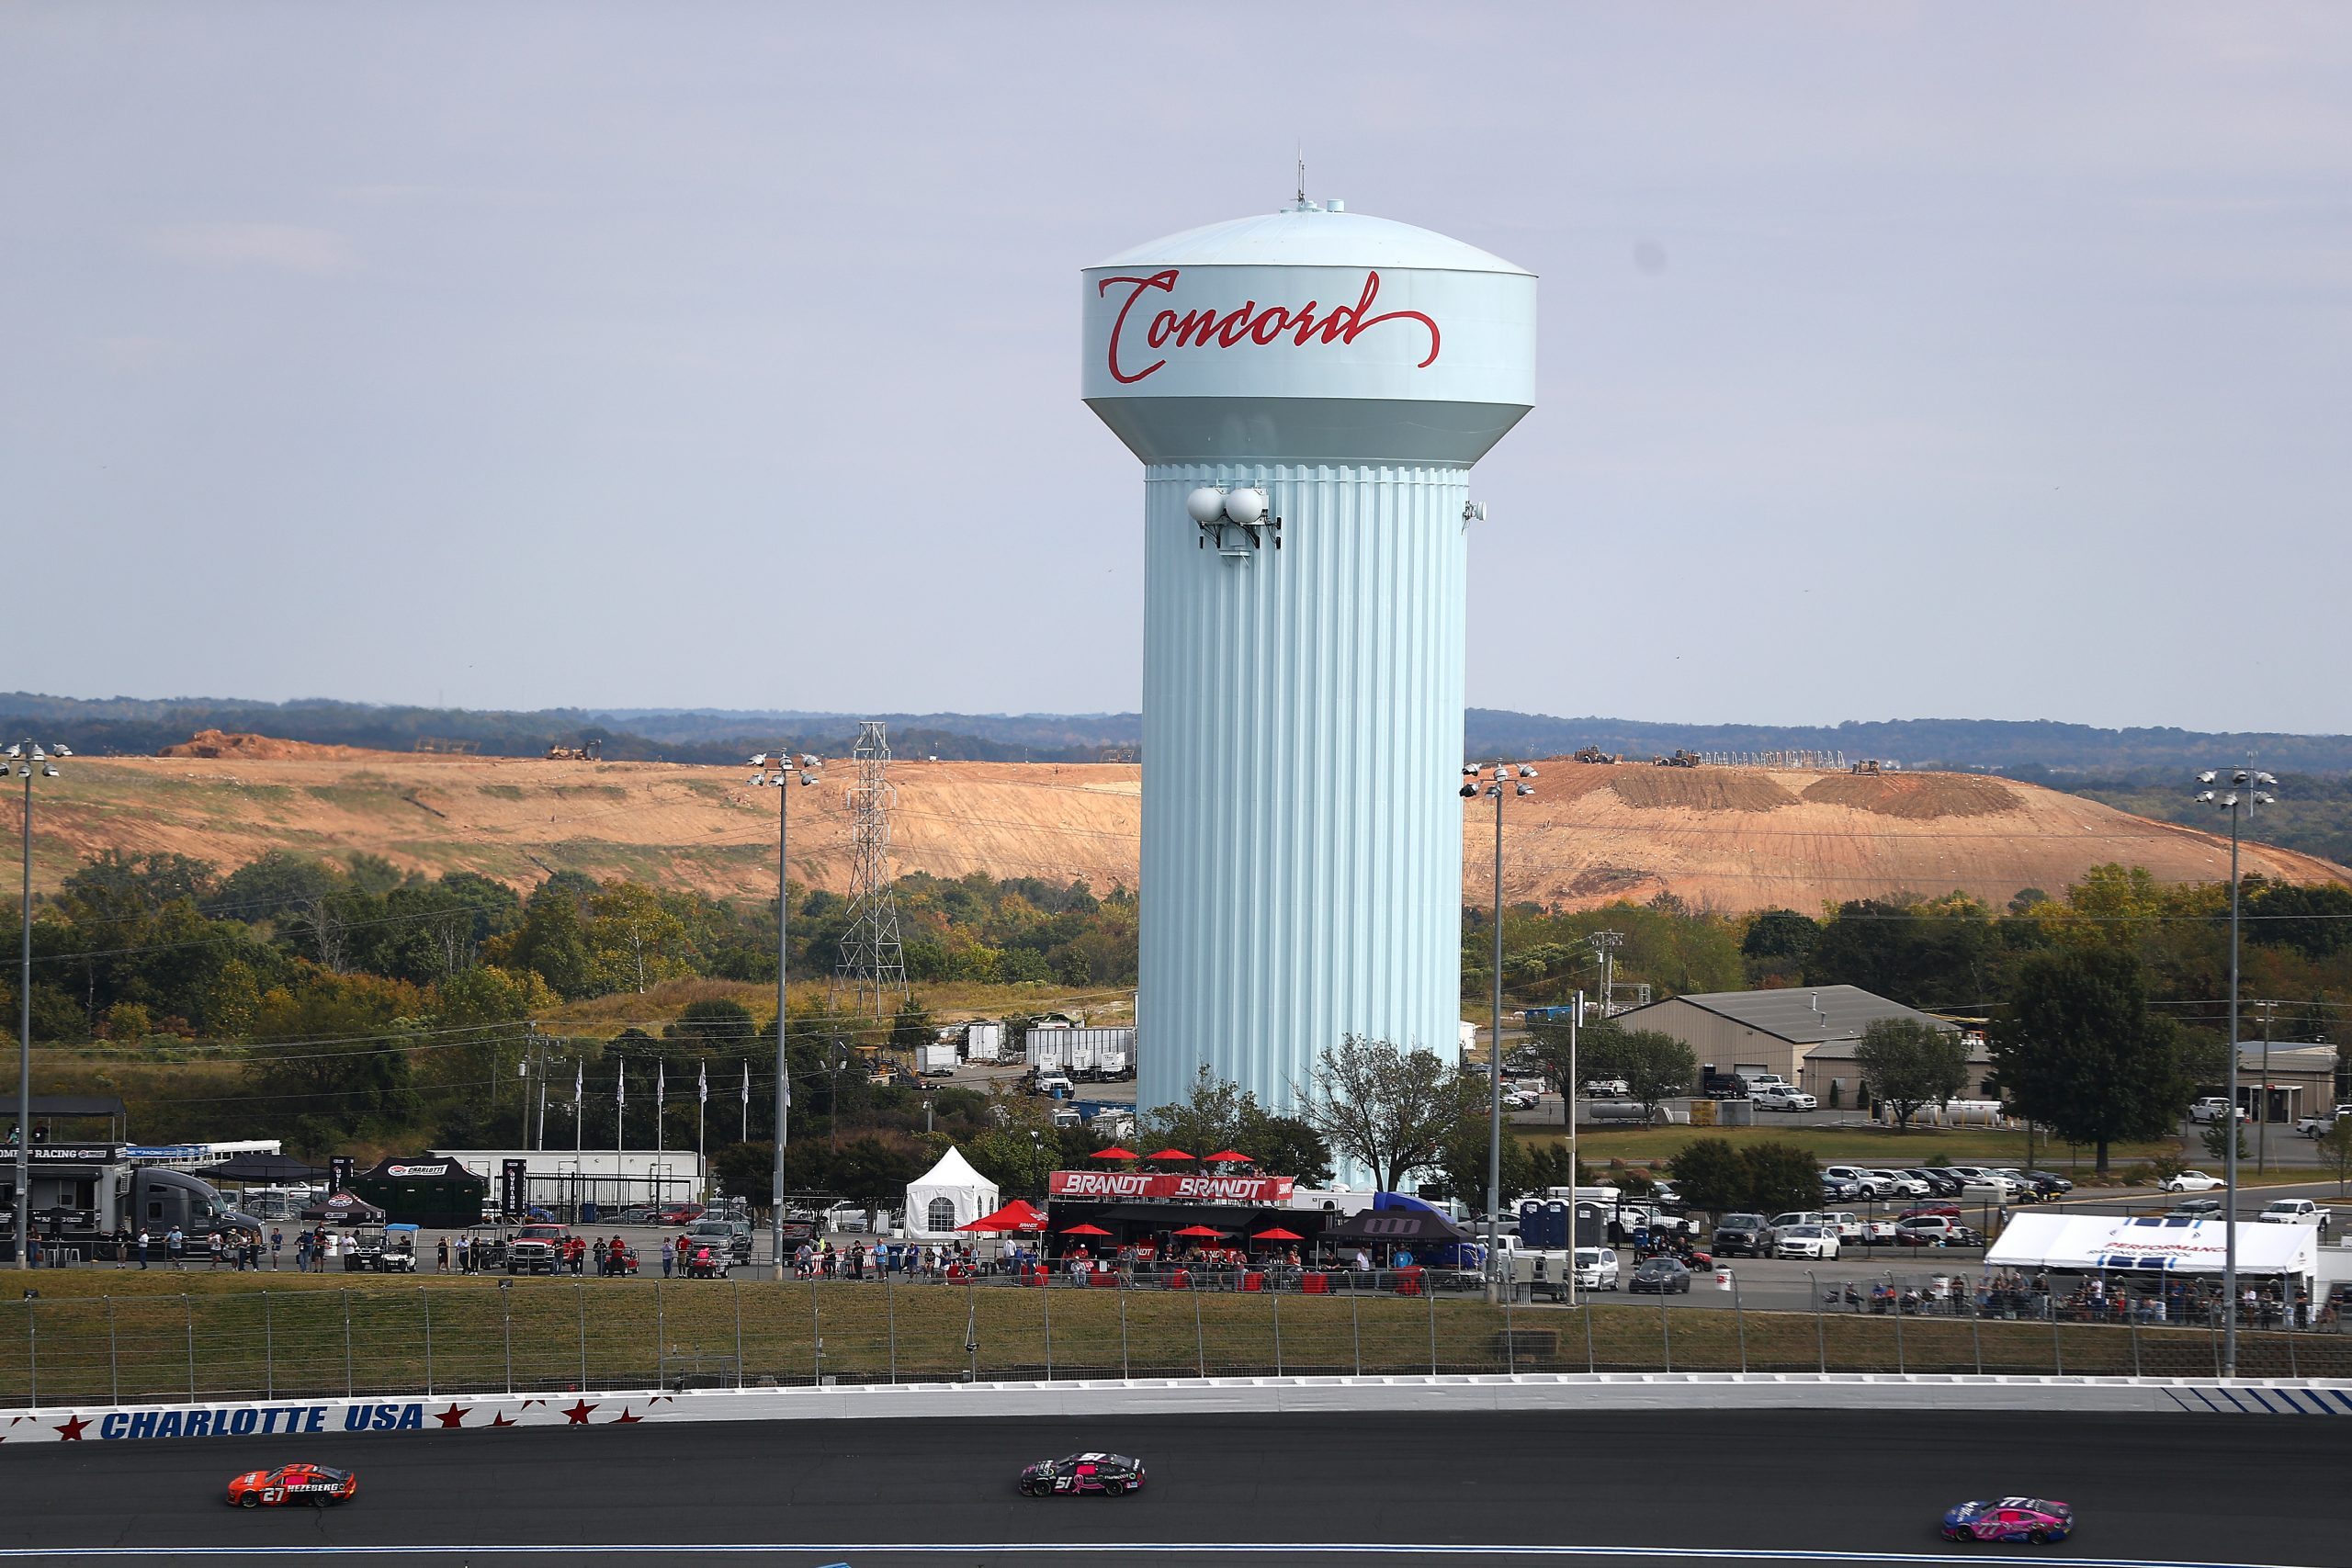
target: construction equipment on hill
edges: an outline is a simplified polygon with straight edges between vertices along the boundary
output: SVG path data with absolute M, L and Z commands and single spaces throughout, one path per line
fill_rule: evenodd
M 1596 746 L 1588 745 L 1573 753 L 1573 761 L 1580 763 L 1596 764 L 1615 764 L 1623 761 L 1622 754 L 1604 752 Z
M 1852 763 L 1849 771 L 1854 774 L 1877 774 L 1882 772 L 1883 764 L 1879 759 L 1862 759 Z
M 545 760 L 596 761 L 602 758 L 602 738 L 590 738 L 578 747 L 566 747 L 560 744 L 550 744 L 545 754 Z
M 1654 757 L 1653 765 L 1681 768 L 1695 768 L 1702 765 L 1702 759 L 1699 754 L 1678 748 L 1669 757 Z

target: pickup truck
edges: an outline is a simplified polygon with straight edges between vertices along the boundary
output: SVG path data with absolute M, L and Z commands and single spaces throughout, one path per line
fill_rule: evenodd
M 572 1237 L 567 1228 L 560 1224 L 530 1224 L 521 1228 L 508 1243 L 506 1248 L 507 1271 L 511 1275 L 561 1272 L 563 1268 L 563 1250 Z
M 2229 1113 L 2230 1100 L 2224 1096 L 2209 1096 L 2197 1100 L 2189 1109 L 2189 1120 L 2194 1122 L 2210 1124 L 2223 1120 Z M 2249 1112 L 2241 1105 L 2236 1111 L 2237 1121 L 2247 1121 Z
M 2333 1216 L 2331 1212 L 2309 1199 L 2290 1199 L 2272 1200 L 2256 1218 L 2258 1223 L 2315 1226 L 2322 1239 L 2327 1235 Z
M 2298 1134 L 2315 1140 L 2326 1136 L 2339 1120 L 2352 1115 L 2352 1104 L 2342 1104 L 2335 1107 L 2331 1113 L 2304 1117 L 2296 1123 L 2295 1129 Z

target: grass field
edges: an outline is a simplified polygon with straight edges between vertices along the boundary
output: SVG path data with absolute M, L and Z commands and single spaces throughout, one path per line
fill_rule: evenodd
M 1703 1370 L 2211 1375 L 2217 1353 L 2211 1333 L 1935 1317 L 1894 1319 L 1846 1313 L 1746 1313 L 1624 1303 L 1574 1309 L 1452 1299 L 880 1284 L 870 1281 L 635 1281 L 434 1277 L 419 1281 L 85 1270 L 40 1275 L 39 1299 L 0 1304 L 0 1406 L 228 1397 L 797 1384 L 829 1379 L 861 1382 L 1224 1375 Z M 2243 1335 L 2239 1364 L 2246 1376 L 2352 1375 L 2352 1341 L 2332 1336 Z

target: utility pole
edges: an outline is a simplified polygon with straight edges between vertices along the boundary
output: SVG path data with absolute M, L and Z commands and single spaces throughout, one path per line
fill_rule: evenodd
M 2224 1139 L 2226 1207 L 2224 1231 L 2223 1377 L 2234 1378 L 2237 1366 L 2237 1239 L 2240 1044 L 2241 934 L 2241 902 L 2240 846 L 2242 819 L 2257 805 L 2276 803 L 2265 787 L 2277 784 L 2274 775 L 2247 769 L 2233 770 L 2226 788 L 2207 788 L 2192 798 L 2228 812 L 2231 825 L 2230 925 L 2230 959 L 2228 1012 L 2227 1105 L 2223 1115 L 2228 1133 Z M 2201 773 L 2198 782 L 2211 786 L 2219 781 L 2217 770 Z
M 833 987 L 851 987 L 854 1005 L 864 1007 L 870 990 L 873 1018 L 881 1018 L 886 990 L 903 999 L 908 993 L 890 867 L 890 812 L 895 804 L 895 790 L 886 778 L 891 757 L 883 721 L 862 721 L 854 753 L 858 765 L 858 780 L 848 794 L 853 815 L 853 877 L 848 930 L 842 940 L 842 955 Z
M 813 770 L 822 767 L 821 760 L 804 752 L 796 767 L 790 752 L 778 752 L 771 769 L 769 753 L 758 753 L 751 760 L 752 785 L 776 787 L 779 806 L 776 906 L 778 928 L 776 997 L 776 1041 L 774 1145 L 771 1177 L 771 1241 L 773 1279 L 784 1280 L 784 1230 L 785 1160 L 790 1105 L 787 999 L 788 953 L 787 840 L 790 785 L 811 786 L 816 781 Z M 749 1062 L 745 1065 L 744 1120 L 748 1127 Z
M 1600 996 L 1601 1017 L 1605 1020 L 1614 1017 L 1613 992 L 1614 954 L 1624 940 L 1623 933 L 1613 931 L 1599 931 L 1589 934 L 1589 941 L 1602 967 Z
M 23 783 L 22 842 L 22 885 L 19 996 L 20 1055 L 15 1156 L 15 1175 L 16 1261 L 19 1269 L 29 1269 L 30 1217 L 32 1210 L 29 1155 L 32 1129 L 30 1078 L 31 907 L 31 844 L 33 777 L 55 778 L 60 775 L 47 750 L 28 739 L 8 746 L 6 756 Z M 55 756 L 71 756 L 68 747 L 56 747 Z
M 1459 791 L 1465 799 L 1476 799 L 1482 792 L 1495 802 L 1490 1049 L 1488 1064 L 1490 1123 L 1487 1215 L 1486 1299 L 1491 1303 L 1500 1301 L 1504 1288 L 1498 1242 L 1503 1112 L 1500 1084 L 1503 1068 L 1502 1028 L 1503 908 L 1503 806 L 1506 795 L 1532 796 L 1535 790 L 1526 782 L 1538 774 L 1532 765 L 1493 762 L 1491 779 L 1481 784 L 1476 765 L 1464 768 L 1469 779 Z
M 2258 1004 L 2262 1010 L 2263 1020 L 2261 1084 L 2258 1093 L 2257 1129 L 2257 1172 L 2267 1173 L 2267 1143 L 2271 1089 L 2269 1075 L 2272 1026 L 2277 1004 L 2275 1000 L 2264 1000 Z

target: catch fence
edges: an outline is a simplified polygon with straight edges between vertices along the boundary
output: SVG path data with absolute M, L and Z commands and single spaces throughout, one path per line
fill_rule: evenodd
M 1612 1297 L 1575 1306 L 1410 1294 L 1181 1291 L 831 1280 L 637 1280 L 438 1279 L 346 1285 L 189 1280 L 189 1290 L 36 1296 L 0 1306 L 0 1405 L 13 1408 L 235 1399 L 787 1386 L 842 1382 L 1596 1371 L 1742 1371 L 2213 1376 L 2223 1367 L 2220 1325 L 2083 1321 L 1987 1311 L 1969 1291 L 1938 1294 L 1931 1278 L 1817 1279 L 1811 1311 L 1745 1310 L 1735 1289 L 1721 1306 Z M 2335 1333 L 2247 1330 L 2239 1334 L 2237 1371 L 2246 1377 L 2352 1377 L 2352 1338 Z

